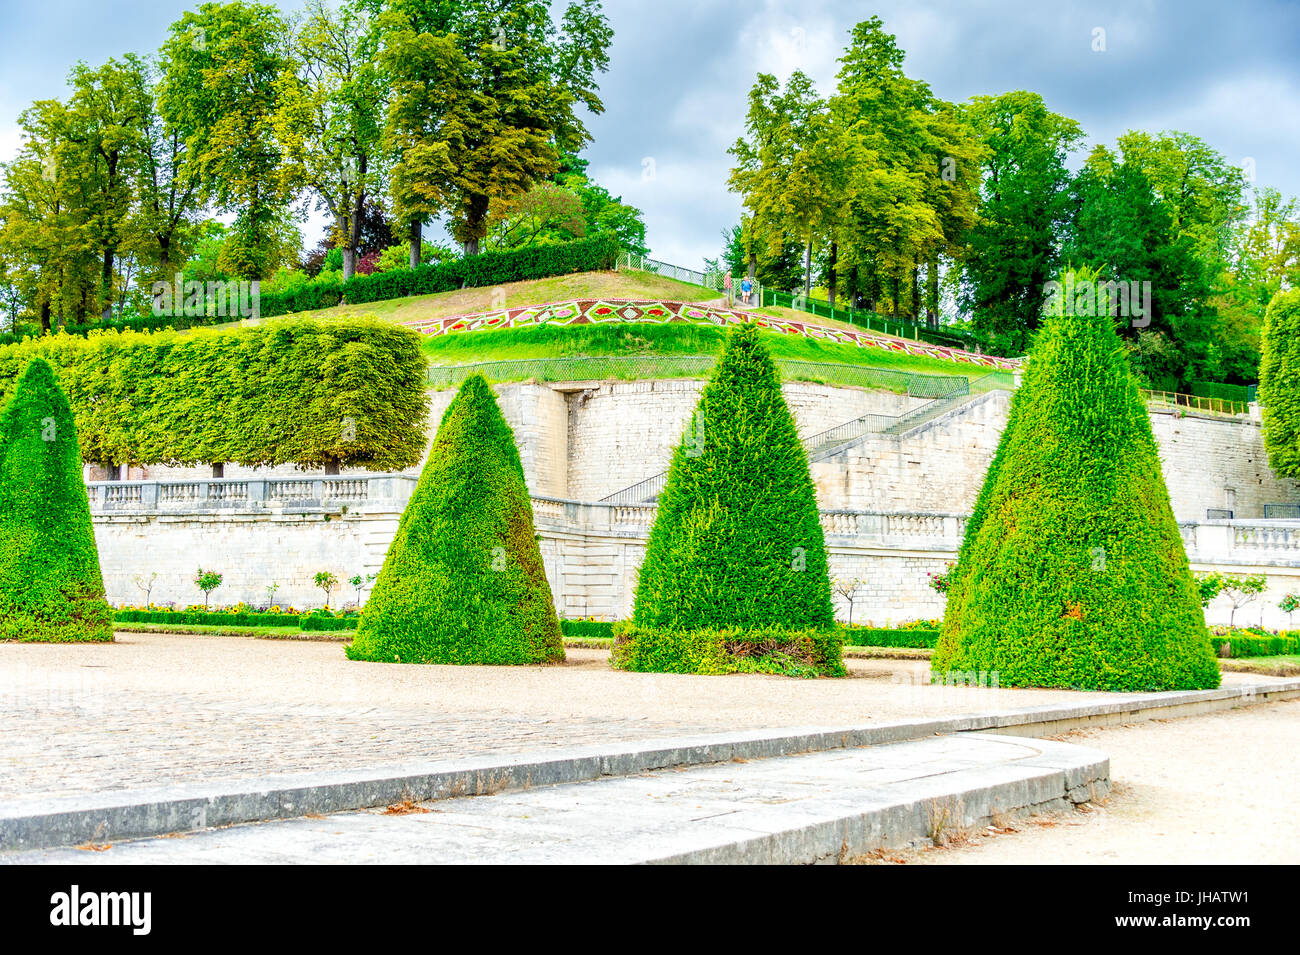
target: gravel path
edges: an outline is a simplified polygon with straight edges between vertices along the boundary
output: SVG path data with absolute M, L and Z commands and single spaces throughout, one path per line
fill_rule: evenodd
M 340 644 L 189 635 L 121 633 L 115 645 L 0 644 L 0 799 L 140 787 L 301 771 L 381 766 L 408 760 L 536 751 L 561 746 L 751 728 L 847 725 L 1119 696 L 1053 691 L 931 686 L 923 682 L 925 661 L 851 660 L 849 679 L 802 680 L 758 675 L 715 677 L 625 673 L 609 669 L 606 650 L 570 650 L 568 664 L 545 667 L 453 667 L 347 662 Z M 1266 678 L 1230 674 L 1228 680 L 1256 682 Z
M 347 662 L 340 644 L 189 635 L 124 633 L 111 645 L 0 644 L 0 799 L 361 766 L 380 766 L 411 759 L 544 750 L 557 746 L 751 728 L 850 724 L 1016 707 L 1099 695 L 1067 692 L 931 686 L 922 683 L 923 661 L 853 660 L 850 680 L 803 680 L 756 675 L 717 677 L 622 673 L 608 668 L 606 650 L 570 650 L 568 664 L 546 667 L 450 667 Z
M 944 848 L 884 854 L 885 860 L 921 864 L 1289 864 L 1300 863 L 1300 819 L 1295 810 L 1295 795 L 1300 789 L 1300 699 L 1195 717 L 1078 731 L 1057 738 L 1093 747 L 1109 754 L 1116 793 L 1094 810 L 1013 822 L 1014 833 L 974 834 L 970 842 Z

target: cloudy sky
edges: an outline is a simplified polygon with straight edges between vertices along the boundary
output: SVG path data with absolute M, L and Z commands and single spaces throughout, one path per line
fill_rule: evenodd
M 649 244 L 657 258 L 694 268 L 720 251 L 720 232 L 739 218 L 740 202 L 724 188 L 730 160 L 725 151 L 741 132 L 747 92 L 760 70 L 784 77 L 801 68 L 828 93 L 852 24 L 877 13 L 907 53 L 906 70 L 949 101 L 1019 89 L 1038 90 L 1051 108 L 1079 120 L 1092 142 L 1111 142 L 1128 128 L 1185 130 L 1202 137 L 1235 163 L 1253 162 L 1257 183 L 1300 196 L 1300 3 L 1282 0 L 1071 2 L 1057 0 L 864 2 L 848 0 L 604 0 L 615 34 L 610 70 L 601 81 L 606 113 L 589 121 L 595 140 L 587 152 L 595 178 L 645 212 Z M 6 3 L 4 32 L 0 36 L 0 160 L 11 157 L 18 144 L 16 115 L 35 98 L 63 96 L 68 68 L 79 58 L 93 64 L 124 51 L 154 51 L 181 10 L 198 5 L 177 0 L 40 0 L 34 3 Z M 318 217 L 303 230 L 309 246 L 318 239 Z M 1105 51 L 1093 50 L 1097 29 L 1104 30 Z

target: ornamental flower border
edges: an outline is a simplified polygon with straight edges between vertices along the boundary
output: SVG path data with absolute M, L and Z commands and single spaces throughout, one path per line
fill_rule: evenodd
M 684 302 L 615 299 L 611 300 L 571 300 L 404 322 L 404 326 L 430 336 L 556 324 L 566 326 L 612 323 L 648 323 L 655 324 L 684 323 L 722 327 L 735 324 L 753 323 L 776 332 L 924 357 L 967 363 L 990 368 L 1014 371 L 1022 367 L 1025 359 L 982 355 L 955 348 L 779 318 L 740 310 Z

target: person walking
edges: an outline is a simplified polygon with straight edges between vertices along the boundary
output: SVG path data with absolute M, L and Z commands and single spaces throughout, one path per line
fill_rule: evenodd
M 742 280 L 740 285 L 742 296 L 742 300 L 745 305 L 751 305 L 750 298 L 753 286 L 751 279 L 746 275 Z
M 731 273 L 727 272 L 724 277 L 724 282 L 725 296 L 727 307 L 731 307 L 734 305 L 733 292 L 733 283 Z

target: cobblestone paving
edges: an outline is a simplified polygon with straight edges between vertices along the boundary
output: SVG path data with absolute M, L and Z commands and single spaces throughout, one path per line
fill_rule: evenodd
M 435 667 L 348 662 L 339 644 L 153 634 L 121 634 L 116 644 L 94 646 L 0 644 L 0 800 L 393 764 L 416 759 L 452 758 L 750 728 L 851 724 L 1084 700 L 1095 694 L 925 686 L 919 681 L 926 664 L 918 661 L 852 661 L 853 680 L 806 680 L 759 676 L 705 677 L 622 673 L 609 669 L 604 651 L 569 650 L 569 663 L 551 667 Z

